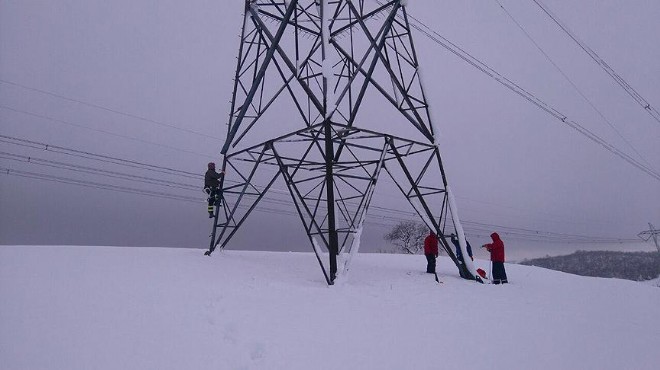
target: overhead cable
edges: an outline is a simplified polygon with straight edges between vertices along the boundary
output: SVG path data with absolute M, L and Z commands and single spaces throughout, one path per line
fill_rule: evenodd
M 109 177 L 119 179 L 133 181 L 137 181 L 153 185 L 157 185 L 177 188 L 189 190 L 201 190 L 200 186 L 196 186 L 189 184 L 154 178 L 113 171 L 104 170 L 99 168 L 84 166 L 57 161 L 48 160 L 32 156 L 28 156 L 0 151 L 0 158 L 36 164 L 61 169 L 70 170 L 78 172 Z
M 81 180 L 33 172 L 17 170 L 3 167 L 0 167 L 0 173 L 17 176 L 44 180 L 95 188 L 149 196 L 153 196 L 170 199 L 201 203 L 199 198 L 184 196 L 168 193 L 127 187 Z
M 0 167 L 0 174 L 35 179 L 85 187 L 104 190 L 119 192 L 151 197 L 168 199 L 198 204 L 205 203 L 200 198 L 162 192 L 126 187 L 75 179 L 68 177 L 55 176 L 47 174 L 27 171 L 16 170 L 4 167 Z M 298 214 L 290 211 L 265 207 L 260 207 L 254 211 L 282 215 L 298 216 Z M 246 209 L 246 206 L 239 206 L 240 209 Z
M 63 120 L 40 114 L 18 109 L 0 104 L 0 108 L 11 111 L 43 119 L 62 124 L 93 131 L 125 139 L 127 139 L 168 149 L 207 158 L 214 158 L 213 156 L 175 147 L 138 138 L 91 127 Z
M 499 0 L 494 0 L 509 18 L 523 33 L 545 58 L 564 78 L 573 88 L 591 107 L 603 120 L 634 152 L 645 163 L 647 167 L 651 168 L 650 164 L 639 152 L 619 131 L 614 125 L 595 105 L 583 92 L 554 61 L 536 41 L 504 6 Z
M 592 49 L 577 37 L 574 32 L 573 32 L 540 0 L 532 0 L 541 8 L 546 15 L 550 18 L 586 53 L 620 86 L 652 117 L 660 124 L 660 114 L 651 104 L 617 73 Z
M 608 151 L 657 180 L 660 181 L 660 173 L 657 172 L 623 152 L 577 122 L 568 118 L 567 116 L 534 95 L 527 91 L 511 80 L 496 71 L 435 31 L 418 19 L 407 13 L 407 17 L 411 19 L 410 26 L 463 60 L 485 74 L 517 94 L 563 123 L 574 129 L 579 133 L 601 146 Z M 382 5 L 381 0 L 374 0 L 378 3 Z
M 87 102 L 44 90 L 28 86 L 11 81 L 2 79 L 0 79 L 0 83 L 6 84 L 47 95 L 79 104 L 103 110 L 127 117 L 147 122 L 172 129 L 173 129 L 208 138 L 225 141 L 224 139 L 217 137 L 208 134 L 185 128 L 176 125 L 165 123 L 148 118 L 110 108 L 97 104 Z
M 190 178 L 202 178 L 204 175 L 177 169 L 149 164 L 142 162 L 93 153 L 88 151 L 83 151 L 34 141 L 0 134 L 0 142 L 4 142 L 16 145 L 38 149 L 93 160 L 141 169 L 173 175 L 177 175 Z
M 555 233 L 517 228 L 466 221 L 462 221 L 468 225 L 468 236 L 487 236 L 489 232 L 485 230 L 499 229 L 502 234 L 514 239 L 537 241 L 576 243 L 619 243 L 633 240 L 618 238 L 603 238 L 579 235 Z M 0 174 L 29 178 L 85 187 L 133 194 L 137 195 L 168 199 L 199 204 L 203 202 L 201 198 L 176 194 L 109 184 L 76 179 L 66 177 L 34 172 L 17 170 L 4 167 L 0 167 Z M 367 224 L 389 227 L 395 224 L 375 221 L 374 219 L 388 220 L 394 223 L 407 220 L 410 218 L 392 217 L 389 212 L 385 214 L 372 213 L 366 220 Z M 290 210 L 279 208 L 257 207 L 255 211 L 281 215 L 298 216 L 298 214 Z M 262 202 L 278 205 L 290 206 L 290 202 L 275 199 L 263 198 Z M 393 208 L 377 207 L 384 211 L 393 211 Z M 237 208 L 244 209 L 250 208 L 244 204 Z M 70 169 L 76 172 L 85 172 L 77 169 Z M 145 182 L 136 179 L 132 181 Z M 415 214 L 410 212 L 411 217 Z

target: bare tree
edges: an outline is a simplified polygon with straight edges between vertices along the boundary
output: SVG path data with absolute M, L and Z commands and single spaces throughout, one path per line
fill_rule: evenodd
M 385 240 L 395 245 L 398 251 L 409 254 L 417 254 L 423 247 L 424 239 L 429 232 L 429 228 L 422 223 L 413 221 L 402 221 L 393 227 L 391 231 L 387 233 L 384 237 Z

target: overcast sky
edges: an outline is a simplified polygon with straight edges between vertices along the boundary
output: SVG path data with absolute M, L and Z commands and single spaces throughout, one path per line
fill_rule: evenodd
M 225 136 L 244 1 L 101 0 L 21 1 L 0 0 L 0 135 L 203 174 L 208 160 L 220 161 L 219 152 Z M 639 170 L 509 90 L 421 34 L 413 33 L 431 105 L 441 133 L 441 152 L 462 220 L 551 233 L 632 239 L 651 222 L 660 227 L 660 181 Z M 0 174 L 0 244 L 56 244 L 152 246 L 207 248 L 210 229 L 200 180 L 126 168 L 9 142 L 0 140 L 0 168 L 21 171 Z M 608 142 L 659 173 L 660 169 L 660 123 L 654 120 L 530 0 L 499 0 L 502 5 L 556 64 L 551 64 L 495 0 L 410 0 L 408 11 L 435 31 Z M 657 110 L 660 105 L 660 2 L 655 0 L 545 0 L 545 4 Z M 294 207 L 268 205 L 263 211 L 254 213 L 233 242 L 231 248 L 281 250 L 310 250 L 298 217 L 290 214 Z M 196 185 L 197 191 L 132 182 L 44 165 L 47 160 Z M 564 253 L 587 247 L 575 245 L 535 243 L 506 234 L 502 236 L 515 256 Z M 376 211 L 367 220 L 362 250 L 372 251 L 390 248 L 381 237 L 395 221 Z M 197 203 L 98 189 L 98 183 L 182 195 L 200 199 Z M 391 207 L 387 189 L 379 189 L 373 201 L 376 206 Z M 484 233 L 466 226 L 472 245 L 485 242 Z M 62 183 L 66 178 L 90 182 L 85 187 Z M 628 248 L 632 243 L 599 245 L 604 249 Z M 41 160 L 41 164 L 18 161 L 17 154 Z M 59 182 L 17 176 L 28 176 L 57 176 Z

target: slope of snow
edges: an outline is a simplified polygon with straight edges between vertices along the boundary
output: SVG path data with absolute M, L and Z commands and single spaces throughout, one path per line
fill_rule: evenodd
M 660 287 L 660 277 L 658 277 L 658 278 L 646 281 L 644 282 L 653 286 Z
M 357 254 L 347 282 L 327 288 L 313 253 L 291 253 L 224 251 L 205 258 L 200 250 L 182 249 L 94 247 L 0 247 L 0 359 L 2 369 L 435 369 L 655 369 L 660 360 L 657 344 L 660 340 L 660 290 L 650 285 L 621 280 L 580 277 L 533 267 L 507 265 L 511 283 L 505 286 L 485 285 L 461 280 L 447 258 L 439 260 L 440 285 L 424 272 L 424 256 Z M 488 271 L 487 262 L 478 260 L 474 263 Z

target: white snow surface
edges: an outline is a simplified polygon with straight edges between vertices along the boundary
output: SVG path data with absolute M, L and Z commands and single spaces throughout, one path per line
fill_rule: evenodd
M 5 370 L 32 369 L 503 369 L 656 369 L 660 361 L 660 321 L 658 317 L 660 290 L 652 285 L 622 280 L 581 277 L 529 266 L 507 265 L 510 285 L 484 285 L 460 279 L 448 258 L 439 258 L 438 269 L 442 285 L 435 282 L 432 275 L 424 273 L 425 257 L 418 255 L 358 254 L 352 262 L 351 279 L 339 286 L 327 287 L 313 253 L 223 251 L 206 258 L 201 250 L 156 248 L 0 246 L 0 368 Z M 488 262 L 479 260 L 474 263 L 488 271 Z
M 660 277 L 658 277 L 658 278 L 646 281 L 645 283 L 650 284 L 657 287 L 660 287 Z

